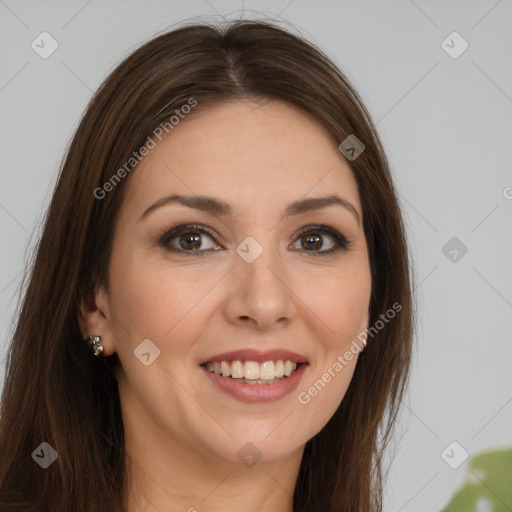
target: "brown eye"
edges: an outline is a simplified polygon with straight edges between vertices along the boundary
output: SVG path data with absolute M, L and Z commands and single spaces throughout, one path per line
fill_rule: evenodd
M 159 241 L 160 245 L 170 252 L 185 254 L 190 254 L 196 256 L 202 256 L 205 251 L 218 250 L 222 248 L 217 244 L 212 234 L 203 226 L 191 224 L 176 227 L 164 234 Z M 299 234 L 296 244 L 300 242 L 300 247 L 294 247 L 309 256 L 315 257 L 325 255 L 332 254 L 341 250 L 347 250 L 350 244 L 342 234 L 335 230 L 327 226 L 316 226 L 310 227 Z M 213 243 L 210 247 L 204 247 L 205 240 L 205 236 L 210 239 Z M 325 239 L 332 240 L 326 244 Z
M 186 249 L 199 250 L 201 245 L 201 234 L 196 234 L 186 233 L 188 234 L 183 234 L 179 236 L 179 244 L 181 248 Z
M 215 242 L 213 237 L 204 227 L 196 225 L 181 225 L 169 231 L 161 238 L 159 242 L 163 247 L 171 252 L 184 253 L 194 253 L 194 255 L 202 255 L 205 250 L 210 250 L 220 247 L 214 243 L 214 245 L 209 247 L 203 245 L 207 242 L 202 238 L 206 236 L 206 237 Z
M 301 239 L 303 246 L 316 251 L 320 250 L 322 248 L 323 244 L 322 236 L 307 234 L 309 235 L 302 235 Z
M 300 250 L 308 255 L 316 257 L 328 254 L 332 254 L 341 250 L 349 248 L 349 243 L 343 235 L 337 231 L 327 226 L 315 226 L 300 233 L 296 244 L 300 243 Z M 326 244 L 325 242 L 326 238 L 324 237 L 330 238 L 331 242 Z

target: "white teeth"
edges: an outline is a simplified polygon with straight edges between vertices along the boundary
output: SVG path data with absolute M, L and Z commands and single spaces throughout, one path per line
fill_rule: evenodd
M 277 379 L 267 380 L 260 380 L 262 379 L 256 380 L 249 380 L 245 379 L 241 380 L 240 381 L 246 384 L 254 385 L 265 384 L 271 384 L 282 381 L 284 379 L 280 378 L 275 378 Z
M 275 378 L 275 366 L 273 361 L 263 362 L 259 367 L 259 378 L 262 380 L 271 380 Z
M 231 365 L 231 377 L 236 378 L 244 378 L 244 366 L 242 362 L 238 360 L 239 361 L 233 361 Z
M 225 377 L 229 377 L 230 375 L 230 368 L 229 364 L 225 361 L 222 361 L 221 366 L 222 371 L 222 375 Z
M 260 378 L 260 366 L 257 362 L 251 361 L 247 361 L 245 362 L 244 373 L 244 377 L 245 379 L 256 380 Z
M 235 361 L 225 361 L 207 362 L 204 367 L 209 371 L 218 375 L 235 379 L 245 379 L 251 383 L 272 382 L 278 379 L 290 376 L 297 368 L 297 363 L 290 360 L 267 361 L 260 363 L 253 361 L 243 361 L 237 360 Z

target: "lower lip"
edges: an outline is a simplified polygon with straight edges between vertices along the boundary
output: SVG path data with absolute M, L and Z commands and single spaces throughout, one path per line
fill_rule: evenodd
M 272 384 L 248 384 L 237 381 L 231 378 L 222 376 L 209 371 L 205 368 L 201 367 L 211 381 L 224 392 L 241 401 L 251 403 L 259 403 L 276 401 L 287 395 L 296 389 L 308 364 L 304 362 L 294 373 L 280 381 Z

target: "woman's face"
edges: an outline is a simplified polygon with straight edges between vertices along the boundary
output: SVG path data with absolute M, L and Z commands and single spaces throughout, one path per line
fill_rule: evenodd
M 117 221 L 109 270 L 110 282 L 108 293 L 102 288 L 96 300 L 104 315 L 103 324 L 96 324 L 107 356 L 117 350 L 122 366 L 119 383 L 125 429 L 143 442 L 151 437 L 164 445 L 234 462 L 270 462 L 297 454 L 308 440 L 321 430 L 337 409 L 349 386 L 357 360 L 344 357 L 367 325 L 371 285 L 367 248 L 361 221 L 362 211 L 356 183 L 348 164 L 322 127 L 302 112 L 278 101 L 261 104 L 244 101 L 200 109 L 201 105 L 158 143 L 131 173 Z M 336 196 L 342 199 L 341 203 L 310 200 Z M 173 234 L 170 230 L 190 224 L 197 225 Z M 290 377 L 278 377 L 298 364 Z M 184 195 L 182 202 L 165 199 Z

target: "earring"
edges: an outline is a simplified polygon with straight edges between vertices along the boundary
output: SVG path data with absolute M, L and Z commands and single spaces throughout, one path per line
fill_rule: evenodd
M 102 352 L 103 352 L 104 348 L 101 344 L 101 336 L 95 335 L 91 335 L 85 340 L 90 348 L 94 356 L 101 356 Z
M 365 337 L 362 341 L 363 345 L 363 349 L 362 347 L 361 352 L 366 348 L 367 344 L 367 340 Z

